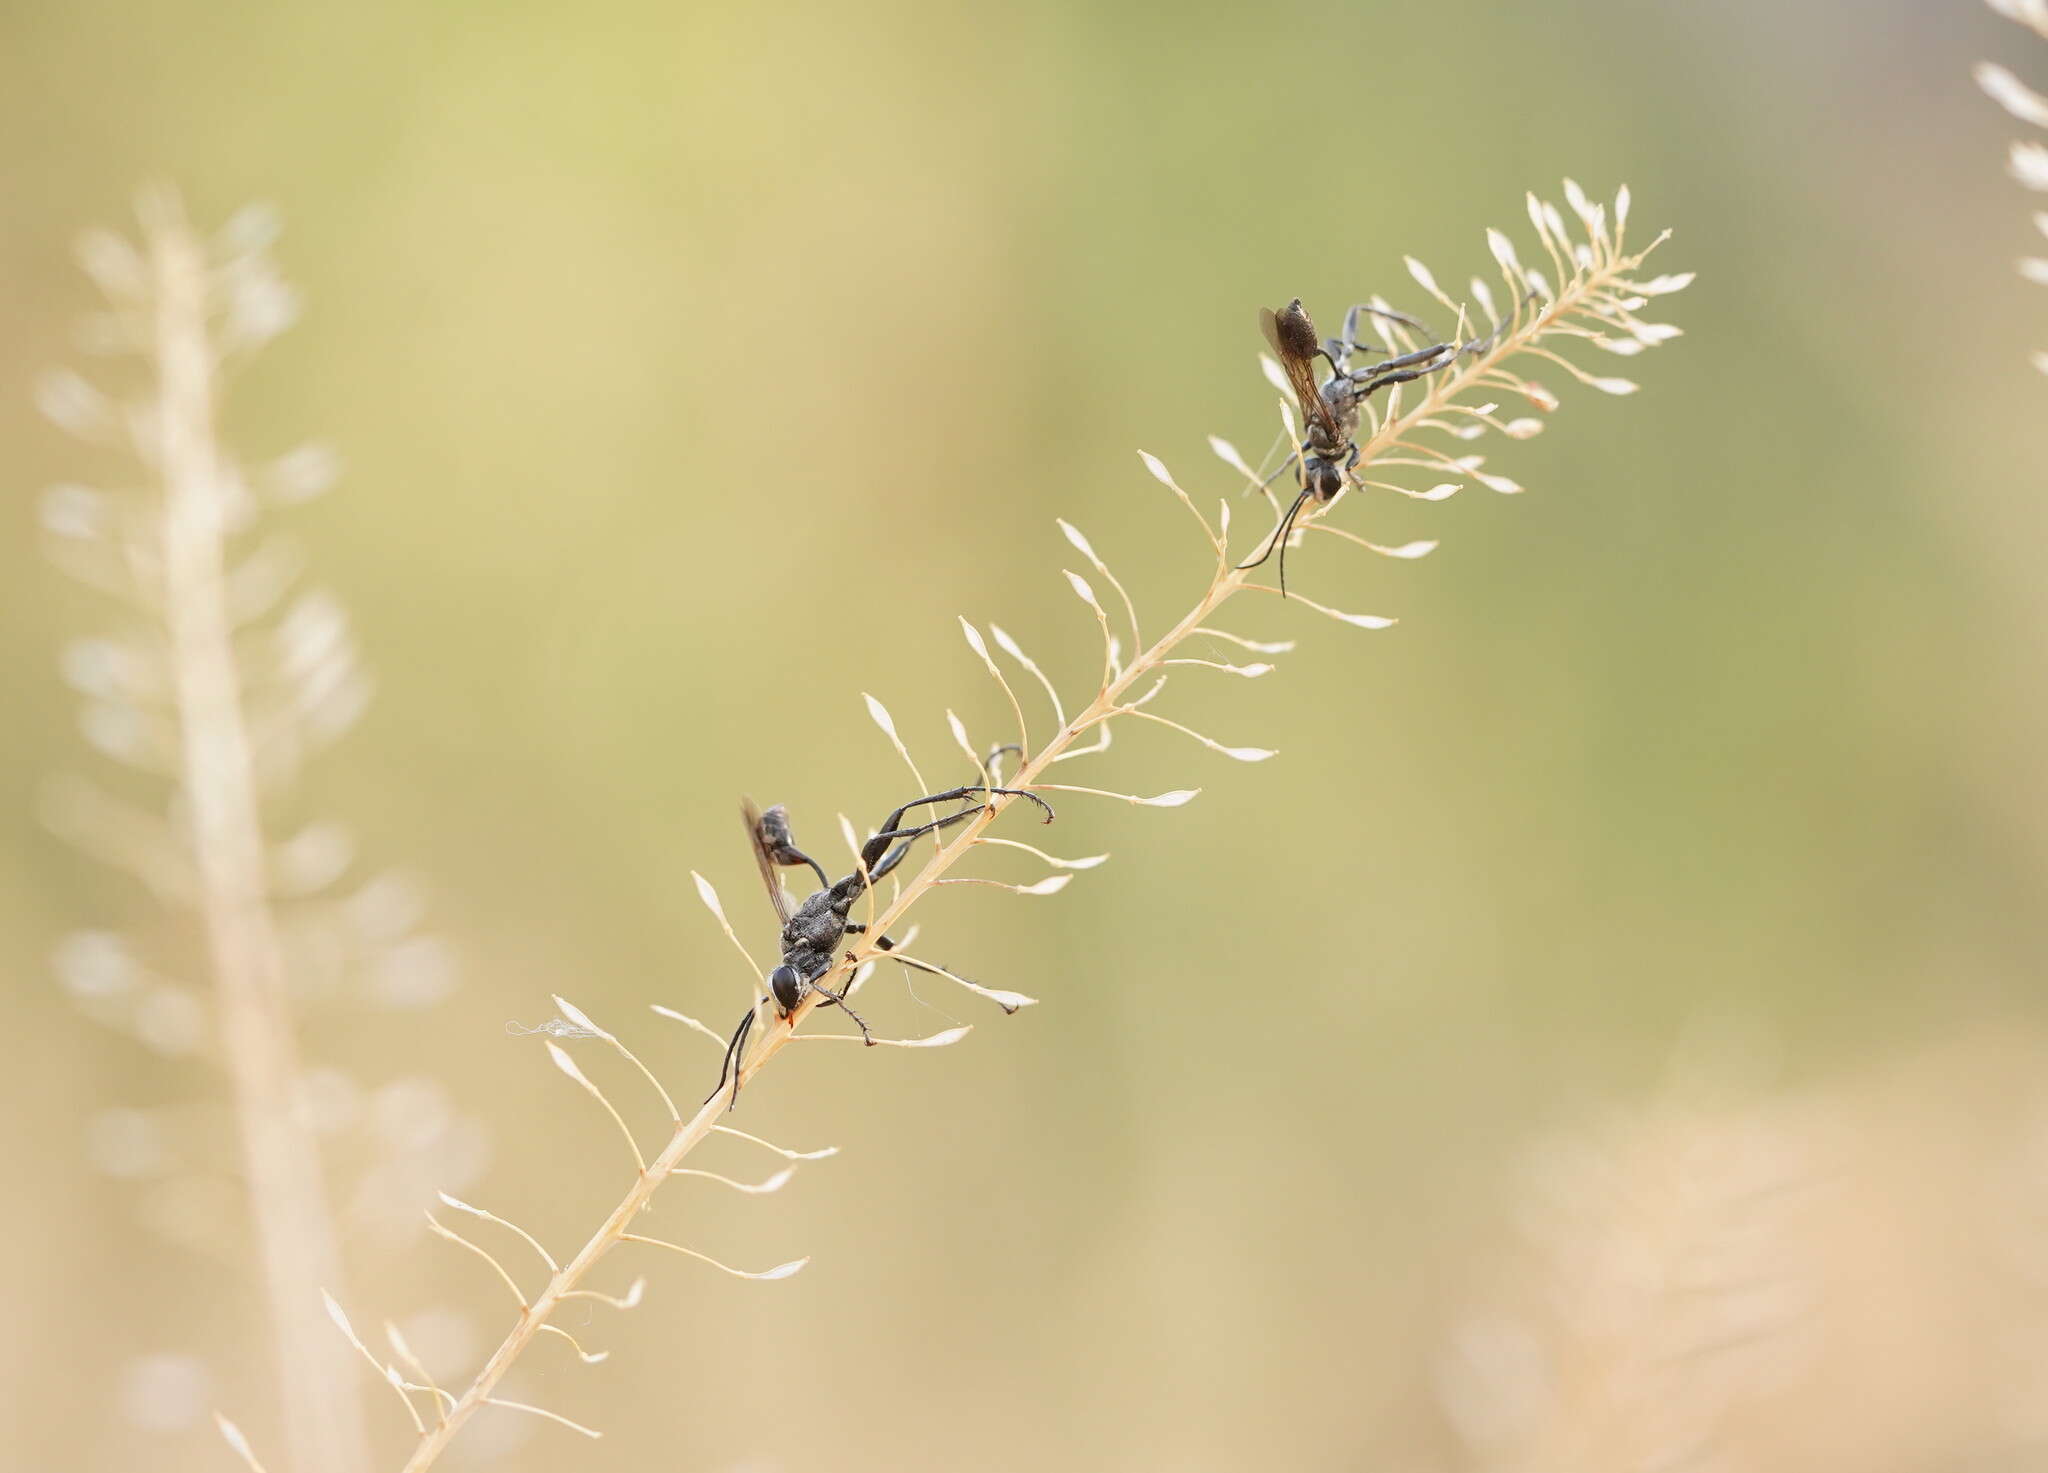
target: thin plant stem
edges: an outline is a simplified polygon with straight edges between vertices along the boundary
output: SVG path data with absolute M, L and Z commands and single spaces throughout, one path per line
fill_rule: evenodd
M 422 1473 L 433 1465 L 471 1415 L 492 1401 L 495 1388 L 566 1297 L 589 1293 L 579 1285 L 614 1246 L 631 1238 L 628 1229 L 656 1192 L 698 1145 L 720 1127 L 730 1096 L 722 1089 L 687 1119 L 677 1123 L 667 1144 L 641 1170 L 608 1216 L 524 1309 L 468 1387 L 449 1405 L 445 1418 L 421 1440 L 404 1466 L 406 1473 Z M 1414 401 L 1386 414 L 1360 446 L 1358 474 L 1387 459 L 1430 420 L 1449 411 L 1457 394 L 1501 384 L 1500 364 L 1565 326 L 1564 318 L 1600 307 L 1649 252 L 1622 257 L 1617 235 L 1599 234 L 1592 257 L 1560 285 L 1555 299 L 1520 305 L 1495 338 L 1462 354 L 1455 367 L 1412 386 Z M 1158 679 L 1186 640 L 1215 633 L 1206 627 L 1220 608 L 1241 592 L 1274 592 L 1233 563 L 1231 553 L 1211 531 L 1216 560 L 1210 584 L 1190 609 L 1153 643 L 1112 668 L 1096 696 L 1035 751 L 1006 785 L 1026 789 L 1040 785 L 1054 764 L 1086 734 L 1149 698 L 1150 691 L 1131 699 L 1141 684 Z M 869 920 L 862 944 L 819 981 L 821 990 L 842 991 L 841 979 L 867 961 L 887 958 L 872 941 L 890 930 L 980 842 L 983 832 L 1014 799 L 994 798 L 944 840 L 919 871 Z M 787 1018 L 764 1015 L 750 1056 L 738 1072 L 743 1085 L 780 1054 L 823 995 L 815 989 Z M 1336 503 L 1312 502 L 1302 510 L 1296 525 L 1310 528 Z M 1589 381 L 1621 394 L 1633 387 L 1616 380 Z

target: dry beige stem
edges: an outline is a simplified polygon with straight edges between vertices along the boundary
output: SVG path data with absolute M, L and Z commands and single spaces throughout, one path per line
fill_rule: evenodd
M 321 1291 L 342 1283 L 341 1258 L 320 1172 L 318 1144 L 298 1104 L 299 1056 L 286 994 L 283 956 L 268 899 L 264 840 L 225 578 L 227 475 L 215 437 L 215 348 L 208 330 L 208 270 L 203 246 L 169 196 L 159 195 L 144 216 L 160 409 L 159 464 L 163 484 L 162 591 L 198 901 L 215 984 L 222 1055 L 231 1083 L 276 1349 L 291 1467 L 301 1473 L 355 1473 L 366 1465 L 368 1448 L 357 1386 L 322 1306 Z
M 53 827 L 99 859 L 137 875 L 166 906 L 192 912 L 204 956 L 167 962 L 113 931 L 76 932 L 57 947 L 56 969 L 82 1011 L 165 1056 L 203 1054 L 227 1073 L 242 1164 L 270 1317 L 288 1451 L 273 1462 L 279 1473 L 356 1473 L 370 1454 L 348 1350 L 322 1312 L 322 1292 L 341 1288 L 341 1257 L 305 1096 L 293 1003 L 358 973 L 370 1002 L 413 1006 L 437 985 L 391 875 L 368 880 L 344 903 L 333 893 L 354 865 L 353 843 L 339 824 L 311 823 L 271 844 L 262 804 L 289 790 L 308 756 L 346 731 L 368 698 L 342 608 L 327 594 L 301 586 L 294 542 L 265 523 L 264 508 L 319 496 L 335 479 L 334 455 L 314 443 L 246 467 L 218 434 L 221 401 L 234 371 L 293 322 L 297 301 L 268 254 L 277 224 L 267 209 L 245 208 L 209 239 L 194 229 L 173 193 L 158 189 L 140 201 L 141 243 L 107 229 L 86 232 L 77 251 L 102 300 L 79 334 L 82 347 L 104 361 L 91 376 L 57 369 L 38 385 L 37 404 L 63 431 L 130 462 L 112 486 L 58 485 L 45 492 L 41 519 L 52 561 L 120 605 L 115 626 L 66 645 L 61 668 L 82 697 L 81 729 L 93 748 L 142 775 L 132 794 L 170 785 L 160 812 L 78 777 L 52 784 L 44 810 Z M 257 1462 L 246 1437 L 223 1419 L 222 1436 L 244 1462 Z M 379 1162 L 358 1197 L 368 1201 L 391 1162 Z
M 1649 298 L 1684 287 L 1690 276 L 1633 279 L 1649 249 L 1627 256 L 1621 247 L 1629 200 L 1624 189 L 1609 212 L 1567 181 L 1566 198 L 1583 226 L 1583 238 L 1573 239 L 1559 210 L 1530 197 L 1530 217 L 1555 278 L 1522 267 L 1505 235 L 1488 236 L 1506 288 L 1507 313 L 1496 316 L 1487 284 L 1475 281 L 1472 294 L 1494 329 L 1474 339 L 1454 367 L 1421 382 L 1412 403 L 1390 395 L 1360 436 L 1359 475 L 1398 473 L 1405 466 L 1459 479 L 1403 493 L 1435 501 L 1472 479 L 1503 493 L 1521 490 L 1514 482 L 1483 470 L 1482 456 L 1438 450 L 1428 437 L 1442 433 L 1459 443 L 1492 429 L 1518 440 L 1542 428 L 1540 419 L 1497 420 L 1493 398 L 1514 397 L 1545 413 L 1557 403 L 1549 390 L 1506 369 L 1508 360 L 1535 355 L 1604 393 L 1627 394 L 1633 383 L 1586 373 L 1546 345 L 1579 341 L 1627 357 L 1676 336 L 1677 330 L 1636 318 Z M 1056 763 L 1106 746 L 1111 722 L 1122 715 L 1142 715 L 1174 664 L 1214 662 L 1177 658 L 1182 645 L 1193 637 L 1225 639 L 1262 653 L 1283 653 L 1290 645 L 1264 645 L 1208 626 L 1219 610 L 1242 592 L 1278 593 L 1236 562 L 1247 550 L 1229 547 L 1227 502 L 1219 525 L 1211 525 L 1162 464 L 1146 455 L 1145 465 L 1199 523 L 1215 557 L 1211 581 L 1193 607 L 1152 643 L 1125 661 L 1109 616 L 1086 579 L 1066 574 L 1101 625 L 1106 676 L 1097 693 L 1003 781 L 1008 786 L 1105 796 L 1150 806 L 1178 806 L 1196 795 L 1185 788 L 1147 799 L 1048 780 Z M 591 1270 L 620 1242 L 681 1246 L 636 1236 L 628 1230 L 662 1184 L 708 1135 L 721 1130 L 728 1097 L 722 1091 L 676 1127 L 603 1222 L 528 1304 L 467 1389 L 454 1398 L 405 1463 L 407 1473 L 429 1469 L 470 1416 L 493 1401 L 495 1387 L 565 1298 L 594 1294 L 580 1286 Z M 822 980 L 834 992 L 879 954 L 867 939 L 891 930 L 973 850 L 1010 800 L 997 798 L 960 827 L 868 922 L 860 947 Z M 790 1043 L 821 997 L 815 991 L 789 1017 L 768 1019 L 739 1077 L 749 1081 Z M 1077 530 L 1060 525 L 1097 574 L 1115 586 L 1135 635 L 1137 616 L 1112 574 Z M 1021 728 L 1024 713 L 975 626 L 964 625 L 968 643 L 1000 682 Z M 1156 718 L 1225 754 L 1250 762 L 1274 755 L 1263 748 L 1225 746 L 1164 718 Z M 1385 628 L 1392 620 L 1338 611 L 1297 595 L 1295 602 L 1361 628 Z M 1424 268 L 1411 261 L 1411 274 L 1433 298 L 1465 320 Z M 870 696 L 868 710 L 907 762 L 911 762 L 886 711 Z M 574 1011 L 562 1034 L 617 1040 Z M 1336 502 L 1307 506 L 1296 524 L 1301 534 L 1313 529 Z M 1006 633 L 996 642 L 1034 676 L 1044 678 Z M 1429 550 L 1416 543 L 1377 551 L 1411 559 Z M 716 897 L 699 877 L 699 893 L 724 925 Z M 1227 444 L 1214 442 L 1224 461 L 1243 470 L 1243 462 Z M 795 1271 L 801 1262 L 743 1277 L 776 1278 Z M 963 727 L 948 714 L 957 740 L 970 752 Z M 1397 328 L 1394 352 L 1414 348 Z M 1066 862 L 1062 877 L 1095 861 Z M 1263 673 L 1264 667 L 1224 667 L 1240 674 Z M 701 1032 L 703 1025 L 669 1012 Z

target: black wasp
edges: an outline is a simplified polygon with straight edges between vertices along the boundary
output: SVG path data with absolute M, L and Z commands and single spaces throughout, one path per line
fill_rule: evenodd
M 741 805 L 749 840 L 781 925 L 781 961 L 766 978 L 779 1016 L 789 1017 L 812 991 L 844 1009 L 872 1046 L 870 1031 L 842 994 L 824 987 L 820 980 L 835 966 L 841 941 L 849 934 L 865 934 L 866 926 L 849 918 L 851 907 L 872 885 L 899 867 L 917 838 L 950 827 L 983 811 L 994 796 L 1020 797 L 1037 805 L 1051 823 L 1055 810 L 1034 792 L 983 784 L 956 788 L 914 799 L 895 809 L 860 851 L 860 867 L 837 883 L 830 880 L 820 863 L 795 845 L 786 810 L 779 804 L 761 812 L 748 800 Z M 741 1019 L 728 1045 L 719 1081 L 707 1100 L 716 1096 L 731 1076 L 736 1104 L 745 1043 L 759 1011 L 759 1002 Z M 792 911 L 778 875 L 779 868 L 809 866 L 821 885 Z M 979 800 L 936 819 L 904 828 L 905 817 L 914 808 L 962 800 Z M 929 964 L 897 956 L 906 966 L 947 975 Z M 896 943 L 886 936 L 876 936 L 875 947 L 890 952 Z
M 1327 504 L 1341 491 L 1360 454 L 1355 440 L 1363 404 L 1375 391 L 1441 370 L 1456 360 L 1462 349 L 1441 342 L 1353 370 L 1348 363 L 1353 351 L 1385 352 L 1358 339 L 1359 320 L 1368 313 L 1427 332 L 1413 319 L 1387 309 L 1357 305 L 1346 314 L 1343 337 L 1321 343 L 1299 297 L 1278 312 L 1261 308 L 1260 325 L 1296 397 L 1307 431 L 1296 455 L 1300 491 L 1262 554 L 1239 568 L 1257 567 L 1278 551 L 1280 591 L 1285 594 L 1286 539 L 1302 506 L 1312 496 Z M 1328 361 L 1332 376 L 1318 387 L 1314 360 L 1319 356 Z

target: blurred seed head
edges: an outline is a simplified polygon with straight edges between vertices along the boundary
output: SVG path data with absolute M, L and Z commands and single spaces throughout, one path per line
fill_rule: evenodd
M 120 1108 L 101 1110 L 88 1121 L 86 1150 L 94 1169 L 112 1177 L 132 1179 L 161 1176 L 172 1167 L 172 1156 L 165 1140 L 160 1120 L 150 1112 L 136 1109 Z
M 130 1423 L 147 1431 L 159 1433 L 178 1431 L 195 1425 L 209 1412 L 214 1393 L 211 1376 L 197 1356 L 177 1352 L 159 1352 L 132 1359 L 120 1371 L 116 1400 L 120 1415 Z

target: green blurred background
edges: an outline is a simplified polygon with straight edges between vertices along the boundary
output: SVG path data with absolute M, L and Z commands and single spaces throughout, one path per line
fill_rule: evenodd
M 2043 77 L 2048 50 L 1969 2 L 1094 6 L 76 4 L 0 19 L 0 436 L 14 532 L 0 541 L 0 963 L 13 1011 L 0 1242 L 14 1268 L 0 1346 L 15 1467 L 223 1468 L 206 1409 L 277 1436 L 215 1075 L 92 1026 L 52 981 L 51 950 L 80 927 L 180 941 L 146 896 L 36 826 L 45 783 L 105 765 L 82 745 L 56 653 L 111 617 L 39 555 L 36 494 L 98 467 L 33 413 L 30 391 L 93 299 L 69 252 L 82 226 L 127 225 L 137 184 L 173 179 L 201 222 L 271 200 L 305 316 L 239 383 L 228 431 L 253 456 L 317 436 L 346 459 L 336 493 L 282 517 L 352 616 L 378 698 L 285 810 L 347 822 L 366 859 L 418 875 L 462 985 L 431 1010 L 308 1009 L 307 1053 L 370 1089 L 402 1080 L 488 1136 L 462 1190 L 567 1248 L 624 1184 L 610 1126 L 507 1023 L 545 1020 L 559 991 L 630 1037 L 687 1092 L 716 1066 L 709 1046 L 645 1012 L 655 1001 L 727 1023 L 747 983 L 688 880 L 707 873 L 758 950 L 773 939 L 733 814 L 737 794 L 782 802 L 836 863 L 835 813 L 871 825 L 909 789 L 858 700 L 871 691 L 947 775 L 944 707 L 991 734 L 1006 718 L 954 619 L 1001 622 L 1078 696 L 1092 683 L 1094 631 L 1065 588 L 1055 515 L 1078 522 L 1164 628 L 1201 586 L 1200 549 L 1131 452 L 1156 452 L 1208 500 L 1233 489 L 1203 435 L 1262 449 L 1272 431 L 1253 308 L 1299 294 L 1326 316 L 1372 290 L 1411 301 L 1404 252 L 1456 282 L 1487 264 L 1481 235 L 1567 173 L 1675 233 L 1656 266 L 1701 274 L 1663 313 L 1689 336 L 1628 366 L 1638 397 L 1569 393 L 1548 435 L 1493 451 L 1529 496 L 1345 507 L 1343 523 L 1382 541 L 1444 537 L 1423 564 L 1367 562 L 1320 538 L 1291 569 L 1305 592 L 1403 620 L 1371 636 L 1272 605 L 1233 626 L 1302 645 L 1268 681 L 1178 680 L 1167 709 L 1223 740 L 1282 749 L 1253 768 L 1143 729 L 1074 781 L 1206 792 L 1172 813 L 1072 802 L 1035 842 L 1116 859 L 1051 900 L 958 890 L 923 908 L 929 954 L 1045 1002 L 1009 1020 L 921 987 L 977 1033 L 949 1052 L 799 1052 L 762 1077 L 739 1123 L 791 1145 L 844 1148 L 764 1201 L 671 1187 L 651 1228 L 756 1267 L 814 1252 L 799 1279 L 759 1286 L 660 1261 L 643 1310 L 589 1323 L 613 1359 L 589 1370 L 544 1343 L 507 1388 L 608 1430 L 600 1444 L 506 1414 L 477 1422 L 448 1467 L 654 1469 L 1636 1468 L 1641 1438 L 1589 1413 L 1647 1365 L 1750 1467 L 2020 1468 L 2041 1452 L 2022 1347 L 2048 1334 L 2048 1297 L 2005 1250 L 2048 1228 L 2039 993 L 2044 922 L 2042 463 L 2048 300 L 2014 277 L 2028 206 L 2000 162 L 2017 128 L 1969 84 L 1980 56 Z M 1671 1193 L 1677 1258 L 1693 1263 L 1697 1142 L 1797 1142 L 1795 1210 L 1761 1276 L 1795 1286 L 1770 1365 L 1735 1394 L 1627 1317 L 1577 1324 L 1583 1273 L 1698 1287 L 1612 1223 Z M 458 1378 L 504 1321 L 483 1268 L 397 1219 L 355 1240 L 351 1305 L 416 1326 Z M 85 1145 L 109 1106 L 173 1113 L 189 1136 L 174 1182 L 110 1180 Z M 865 1012 L 895 1032 L 943 1023 L 882 977 Z M 151 1228 L 168 1190 L 211 1251 Z M 1699 1232 L 1751 1242 L 1747 1195 Z M 397 1408 L 368 1402 L 396 1467 Z M 375 1160 L 343 1133 L 337 1171 Z

